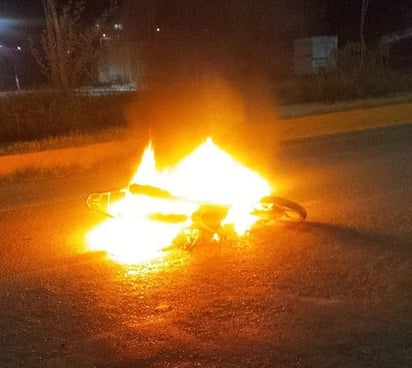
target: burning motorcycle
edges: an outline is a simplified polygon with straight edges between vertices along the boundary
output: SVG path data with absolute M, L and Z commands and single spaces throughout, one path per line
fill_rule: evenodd
M 203 144 L 173 167 L 161 170 L 157 169 L 152 145 L 150 143 L 144 152 L 139 166 L 129 185 L 124 189 L 89 194 L 86 202 L 89 209 L 100 212 L 111 217 L 87 234 L 87 242 L 90 249 L 106 251 L 127 262 L 133 259 L 140 261 L 143 253 L 149 252 L 151 257 L 160 250 L 173 246 L 191 250 L 201 244 L 240 238 L 247 235 L 257 227 L 279 222 L 299 222 L 305 220 L 307 214 L 305 209 L 293 201 L 272 195 L 273 187 L 259 174 L 238 162 L 231 156 L 214 144 L 210 137 Z
M 143 216 L 152 221 L 168 224 L 183 224 L 182 228 L 170 246 L 177 246 L 189 250 L 200 244 L 220 241 L 239 235 L 235 230 L 230 222 L 225 221 L 230 211 L 230 205 L 211 203 L 206 203 L 180 198 L 167 191 L 160 188 L 148 185 L 131 184 L 128 189 L 94 193 L 89 194 L 86 201 L 87 207 L 91 210 L 97 211 L 111 217 L 120 218 L 125 216 L 132 217 Z M 304 207 L 293 201 L 277 196 L 265 196 L 251 206 L 248 214 L 256 219 L 252 228 L 270 225 L 281 222 L 303 222 L 307 216 L 307 212 Z M 186 203 L 189 208 L 198 207 L 193 212 L 181 211 L 137 211 L 123 212 L 116 205 L 128 197 L 135 197 L 135 199 L 156 201 L 160 203 L 167 201 L 171 203 Z M 164 249 L 170 249 L 167 245 Z M 244 233 L 249 234 L 249 230 Z

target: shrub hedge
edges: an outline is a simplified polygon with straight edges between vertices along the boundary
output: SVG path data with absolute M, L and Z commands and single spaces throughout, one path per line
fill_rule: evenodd
M 0 144 L 35 141 L 51 137 L 82 133 L 87 134 L 114 127 L 120 127 L 125 126 L 124 108 L 133 94 L 120 94 L 104 96 L 67 95 L 45 92 L 23 94 L 7 95 L 0 97 Z

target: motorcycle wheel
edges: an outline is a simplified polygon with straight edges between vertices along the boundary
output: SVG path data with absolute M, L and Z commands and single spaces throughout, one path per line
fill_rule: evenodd
M 297 203 L 287 199 L 281 197 L 269 196 L 261 199 L 260 203 L 261 207 L 257 212 L 257 215 L 261 217 L 264 222 L 271 221 L 294 222 L 301 222 L 305 220 L 307 216 L 307 212 L 302 206 Z

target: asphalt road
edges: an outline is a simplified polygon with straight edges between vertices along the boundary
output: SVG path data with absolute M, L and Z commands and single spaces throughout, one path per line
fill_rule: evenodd
M 33 175 L 0 182 L 0 367 L 255 367 L 412 367 L 412 261 L 412 128 L 410 124 L 385 129 L 284 142 L 272 154 L 270 175 L 276 183 L 278 193 L 302 204 L 309 212 L 308 221 L 300 225 L 278 226 L 253 233 L 249 241 L 199 249 L 192 254 L 177 251 L 169 254 L 161 261 L 139 266 L 123 266 L 107 260 L 104 254 L 87 252 L 84 238 L 87 231 L 103 220 L 103 216 L 88 211 L 83 203 L 88 192 L 124 186 L 129 175 L 119 167 L 54 178 Z

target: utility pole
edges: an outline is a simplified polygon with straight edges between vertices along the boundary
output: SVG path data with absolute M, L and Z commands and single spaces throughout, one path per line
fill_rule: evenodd
M 366 50 L 366 44 L 364 34 L 364 29 L 366 14 L 368 10 L 370 0 L 362 0 L 361 3 L 361 9 L 360 30 L 360 44 L 361 50 L 360 49 L 361 54 L 360 57 L 360 68 L 362 68 L 364 63 L 365 56 Z

